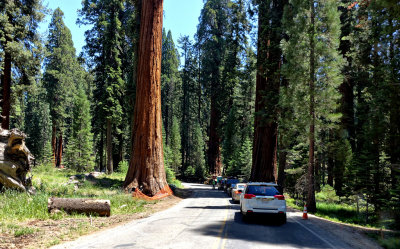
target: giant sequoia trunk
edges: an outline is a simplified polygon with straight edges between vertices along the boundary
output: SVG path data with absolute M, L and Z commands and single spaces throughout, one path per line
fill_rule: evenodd
M 60 130 L 57 133 L 57 129 L 58 131 L 57 124 L 53 122 L 52 133 L 51 143 L 53 155 L 53 163 L 55 167 L 60 167 L 62 162 L 63 148 L 63 136 Z M 58 137 L 57 139 L 57 134 L 59 134 Z
M 222 171 L 221 156 L 221 148 L 220 150 L 221 139 L 218 133 L 219 122 L 221 117 L 221 114 L 216 105 L 216 98 L 214 97 L 215 98 L 211 98 L 211 104 L 210 127 L 210 136 L 209 141 L 208 158 L 208 162 L 210 173 L 213 175 L 221 175 Z
M 124 183 L 124 187 L 129 190 L 134 189 L 138 189 L 148 196 L 154 196 L 163 189 L 167 187 L 166 176 L 164 166 L 162 140 L 161 98 L 161 57 L 163 9 L 163 0 L 148 0 L 142 1 L 141 10 L 141 19 L 139 49 L 137 71 L 137 80 L 133 130 L 133 150 L 131 154 L 130 166 Z
M 2 121 L 1 128 L 5 129 L 9 129 L 10 113 L 10 103 L 11 81 L 11 54 L 6 52 L 4 56 L 4 67 L 1 81 L 2 85 L 2 111 L 1 115 L 2 117 Z
M 278 130 L 278 111 L 280 84 L 280 70 L 282 59 L 282 51 L 280 48 L 280 44 L 282 37 L 280 30 L 284 6 L 288 1 L 283 1 L 273 0 L 271 6 L 265 1 L 259 1 L 258 41 L 257 70 L 256 87 L 255 120 L 252 168 L 250 181 L 261 181 L 276 182 L 276 176 L 277 138 Z

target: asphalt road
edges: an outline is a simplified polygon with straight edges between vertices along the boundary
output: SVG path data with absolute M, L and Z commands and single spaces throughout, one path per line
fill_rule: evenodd
M 57 246 L 52 248 L 103 248 L 171 248 L 175 249 L 180 248 L 190 249 L 199 248 L 215 249 L 224 248 L 238 248 L 242 249 L 249 248 L 253 249 L 262 248 L 352 248 L 339 238 L 324 230 L 312 224 L 311 220 L 301 220 L 301 213 L 295 212 L 288 212 L 287 224 L 282 225 L 270 217 L 255 217 L 247 223 L 243 222 L 239 209 L 239 205 L 231 202 L 229 197 L 222 191 L 212 190 L 210 186 L 198 184 L 186 184 L 186 188 L 190 188 L 194 190 L 192 197 L 184 200 L 175 206 L 144 219 L 136 220 L 121 226 L 106 230 L 87 236 L 82 237 L 78 240 Z

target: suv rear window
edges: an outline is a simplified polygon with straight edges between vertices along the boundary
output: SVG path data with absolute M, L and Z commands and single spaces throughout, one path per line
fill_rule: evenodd
M 246 194 L 251 194 L 261 196 L 271 196 L 278 195 L 280 194 L 278 190 L 274 187 L 273 186 L 261 185 L 249 185 L 246 191 Z
M 227 182 L 227 184 L 235 184 L 239 182 L 239 180 L 237 179 L 228 179 Z

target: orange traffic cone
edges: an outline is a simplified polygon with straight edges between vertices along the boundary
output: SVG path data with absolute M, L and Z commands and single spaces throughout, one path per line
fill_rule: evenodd
M 303 220 L 307 220 L 308 218 L 307 209 L 307 205 L 304 205 L 304 209 L 302 218 Z

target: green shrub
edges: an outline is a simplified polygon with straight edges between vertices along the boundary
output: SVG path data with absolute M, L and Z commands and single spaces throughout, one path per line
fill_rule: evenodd
M 19 237 L 25 235 L 33 234 L 37 232 L 39 230 L 34 228 L 28 227 L 22 227 L 14 231 L 14 235 L 15 237 Z
M 194 167 L 192 166 L 188 166 L 184 173 L 186 177 L 194 177 L 196 172 Z
M 383 248 L 388 249 L 396 249 L 400 248 L 400 238 L 390 238 L 388 239 L 380 239 L 379 242 L 381 244 Z
M 167 167 L 165 167 L 167 182 L 169 183 L 167 184 L 174 185 L 177 187 L 182 187 L 181 183 L 178 179 L 177 181 L 174 171 L 171 168 Z
M 329 185 L 326 185 L 322 187 L 320 192 L 316 193 L 316 198 L 317 202 L 337 203 L 340 201 L 339 195 L 338 197 L 336 194 L 336 190 L 335 192 L 334 188 Z
M 117 172 L 122 174 L 125 175 L 127 174 L 129 167 L 129 162 L 125 160 L 123 160 L 119 162 L 118 167 L 116 171 Z

